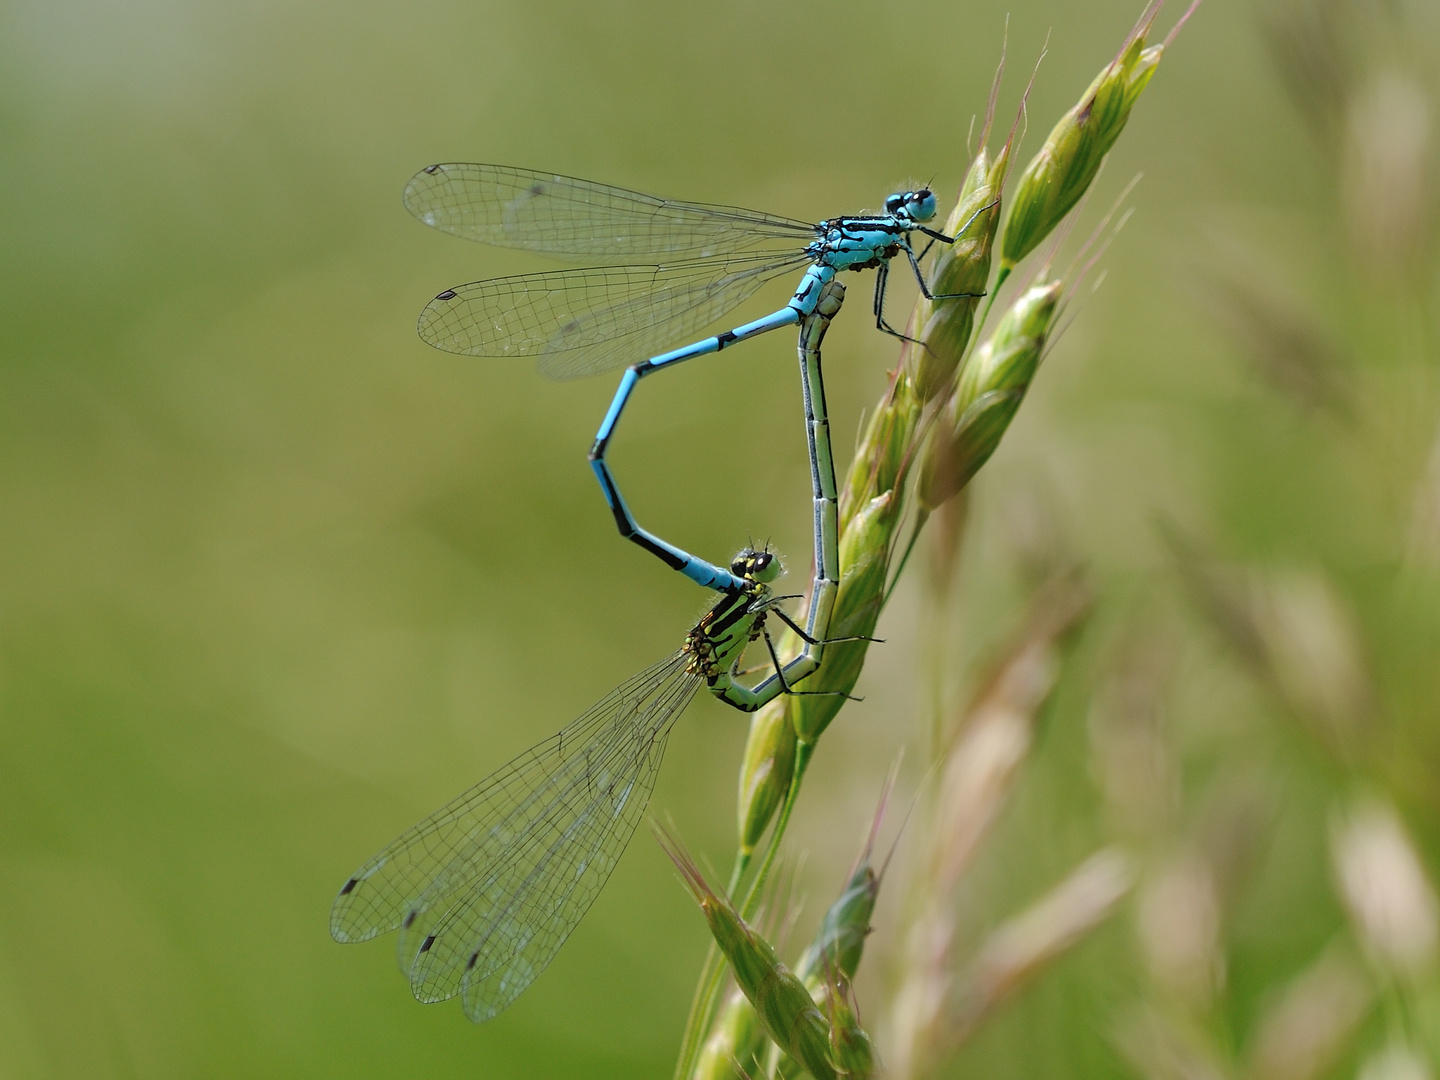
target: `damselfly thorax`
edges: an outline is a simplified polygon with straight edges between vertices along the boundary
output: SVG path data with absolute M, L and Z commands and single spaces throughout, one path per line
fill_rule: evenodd
M 816 263 L 828 266 L 835 270 L 858 270 L 876 268 L 900 254 L 904 248 L 906 236 L 918 226 L 912 219 L 888 215 L 878 215 L 842 217 L 826 220 L 816 226 L 817 239 L 805 249 Z
M 780 562 L 770 552 L 755 552 L 747 549 L 732 563 L 731 570 L 744 580 L 744 588 L 723 594 L 688 633 L 682 650 L 692 658 L 687 669 L 703 676 L 713 692 L 721 679 L 731 677 L 747 646 L 763 637 L 766 618 L 772 601 L 772 591 L 768 584 L 780 571 Z

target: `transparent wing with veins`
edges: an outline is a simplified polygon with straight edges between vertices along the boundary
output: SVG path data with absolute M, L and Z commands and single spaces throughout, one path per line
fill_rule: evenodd
M 672 724 L 698 691 L 702 676 L 687 670 L 690 655 L 680 651 L 622 683 L 555 736 L 526 752 L 402 835 L 361 867 L 343 887 L 331 910 L 331 935 L 339 942 L 359 941 L 400 929 L 399 959 L 417 998 L 428 1003 L 462 994 L 467 1015 L 479 1022 L 502 1011 L 544 970 L 599 893 L 632 836 L 650 796 Z
M 769 280 L 809 262 L 802 252 L 779 258 L 771 254 L 706 259 L 663 265 L 607 266 L 493 278 L 444 291 L 425 307 L 417 324 L 421 338 L 439 349 L 464 355 L 538 357 L 540 371 L 550 378 L 567 379 L 599 373 L 651 357 L 667 346 L 682 344 L 744 301 Z
M 769 249 L 776 252 L 802 247 L 815 237 L 813 224 L 738 207 L 662 199 L 617 187 L 550 173 L 490 164 L 446 163 L 429 166 L 411 178 L 404 192 L 404 204 L 420 221 L 449 233 L 491 245 L 518 248 L 603 263 L 668 262 Z

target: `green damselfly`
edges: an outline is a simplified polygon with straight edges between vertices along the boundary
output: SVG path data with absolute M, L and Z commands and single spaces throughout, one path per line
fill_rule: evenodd
M 524 753 L 388 845 L 347 879 L 331 909 L 331 934 L 339 942 L 357 942 L 399 930 L 398 957 L 416 998 L 427 1003 L 461 995 L 468 1017 L 480 1023 L 504 1010 L 548 965 L 608 879 L 646 807 L 672 725 L 702 686 L 733 707 L 749 713 L 783 693 L 805 693 L 794 686 L 820 665 L 837 585 L 834 487 L 820 367 L 820 341 L 843 299 L 843 287 L 831 281 L 812 315 L 802 322 L 800 352 L 815 491 L 815 564 L 806 626 L 798 626 L 777 604 L 784 599 L 769 588 L 782 569 L 773 553 L 745 548 L 730 565 L 729 577 L 739 585 L 725 588 L 675 653 L 622 683 L 560 732 Z M 738 682 L 738 665 L 748 645 L 763 640 L 773 672 L 753 688 Z M 796 632 L 805 646 L 789 663 L 781 661 L 766 624 L 772 614 Z

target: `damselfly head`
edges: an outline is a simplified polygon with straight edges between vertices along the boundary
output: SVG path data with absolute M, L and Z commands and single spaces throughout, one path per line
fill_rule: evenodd
M 926 188 L 892 194 L 885 200 L 885 208 L 888 213 L 917 222 L 923 222 L 931 220 L 937 212 L 937 201 L 932 191 Z
M 779 575 L 783 567 L 778 556 L 768 551 L 757 551 L 747 547 L 737 554 L 730 567 L 732 573 L 740 577 L 763 583 L 773 582 Z

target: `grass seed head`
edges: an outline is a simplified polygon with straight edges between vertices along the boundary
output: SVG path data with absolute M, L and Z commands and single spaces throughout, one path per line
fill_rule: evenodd
M 839 519 L 842 529 L 846 529 L 856 515 L 872 500 L 894 489 L 906 464 L 922 406 L 909 378 L 902 368 L 896 375 L 891 387 L 872 414 L 860 443 L 856 450 L 845 484 L 839 495 Z
M 999 200 L 1008 168 L 1010 146 L 1007 142 L 993 162 L 983 147 L 978 151 L 964 182 L 956 205 L 941 232 L 956 237 L 955 243 L 943 249 L 935 263 L 930 286 L 932 294 L 983 293 L 989 276 L 993 245 L 1000 214 Z M 915 380 L 918 396 L 926 402 L 946 392 L 951 386 L 971 335 L 976 310 L 981 298 L 975 297 L 919 302 L 916 325 L 923 327 L 920 337 L 927 346 L 921 353 Z
M 852 866 L 844 888 L 822 917 L 816 934 L 796 965 L 796 973 L 817 993 L 830 972 L 837 973 L 845 979 L 854 979 L 859 964 L 888 860 L 877 872 L 874 863 L 874 850 L 898 771 L 898 760 L 884 786 L 865 841 Z
M 893 770 L 883 792 L 870 829 L 840 895 L 825 912 L 814 937 L 795 965 L 795 971 L 815 1000 L 830 1016 L 832 1024 L 832 1045 L 837 1039 L 846 1044 L 855 1040 L 849 1034 L 835 1031 L 837 1014 L 830 1008 L 836 984 L 852 980 L 859 965 L 885 868 L 876 871 L 873 861 L 874 848 L 895 778 Z M 792 1080 L 799 1075 L 799 1067 L 793 1060 L 772 1051 L 767 1074 L 775 1080 Z M 837 1069 L 842 1065 L 841 1058 L 836 1056 Z M 859 1061 L 858 1057 L 851 1055 L 846 1060 Z
M 845 526 L 839 543 L 840 581 L 830 627 L 830 637 L 871 637 L 882 609 L 892 541 L 899 520 L 897 492 L 889 491 L 872 500 Z M 824 695 L 808 694 L 787 698 L 787 710 L 798 739 L 813 743 L 841 708 L 855 684 L 862 668 L 869 641 L 859 640 L 827 645 L 822 666 L 803 684 L 806 691 L 831 691 Z
M 831 1057 L 839 1074 L 854 1080 L 867 1080 L 876 1075 L 879 1068 L 879 1056 L 871 1038 L 859 1022 L 858 1012 L 853 1003 L 853 993 L 848 979 L 838 975 L 827 987 L 827 1013 L 831 1026 Z
M 860 961 L 880 887 L 880 879 L 871 863 L 868 855 L 852 874 L 845 888 L 823 915 L 815 936 L 797 962 L 796 973 L 813 991 L 823 985 L 827 971 L 838 972 L 846 978 L 853 978 Z
M 1351 1038 L 1371 1007 L 1376 990 L 1361 964 L 1339 942 L 1326 949 L 1319 958 L 1282 988 L 1271 991 L 1253 1024 L 1243 1074 L 1268 1080 L 1317 1080 L 1331 1073 L 1351 1042 Z
M 1377 801 L 1363 801 L 1335 820 L 1332 826 L 1332 857 L 1341 893 L 1357 935 L 1381 969 L 1418 978 L 1433 969 L 1440 940 L 1440 906 L 1419 857 L 1398 816 L 1388 805 Z
M 1429 1080 L 1433 1076 L 1428 1058 L 1401 1039 L 1396 1038 L 1363 1062 L 1358 1075 L 1360 1080 Z
M 968 976 L 958 1026 L 963 1031 L 1041 969 L 1045 969 L 1110 917 L 1133 886 L 1136 875 L 1135 859 L 1118 848 L 1107 848 L 1095 853 L 1035 904 L 1006 921 L 986 938 Z
M 815 988 L 815 996 L 829 1024 L 830 1034 L 829 1058 L 837 1076 L 854 1080 L 867 1080 L 880 1074 L 880 1058 L 872 1039 L 862 1026 L 853 999 L 853 991 L 850 980 L 832 969 L 830 975 Z M 794 1059 L 779 1053 L 772 1047 L 767 1073 L 773 1080 L 800 1080 L 806 1074 Z
M 922 461 L 917 490 L 918 505 L 928 514 L 961 491 L 993 453 L 1018 410 L 1041 359 L 1062 290 L 1060 281 L 1034 286 L 1019 297 L 963 371 L 955 391 L 936 424 Z
M 1036 248 L 1083 196 L 1125 126 L 1132 108 L 1160 62 L 1164 44 L 1145 48 L 1146 37 L 1160 6 L 1153 1 L 1141 16 L 1116 58 L 1100 72 L 1075 106 L 1055 126 L 1042 147 L 1023 172 L 1013 194 L 1002 245 L 1002 275 Z
M 911 891 L 920 901 L 907 929 L 902 980 L 892 1004 L 892 1038 L 887 1047 L 891 1075 L 901 1080 L 933 1075 L 937 1063 L 966 1032 L 961 1026 L 977 1016 L 972 993 L 967 1016 L 957 1012 L 956 973 L 959 892 L 981 845 L 990 834 L 1031 750 L 1039 712 L 1058 683 L 1066 638 L 1082 620 L 1090 605 L 1090 592 L 1078 578 L 1060 578 L 1036 596 L 1022 631 L 999 657 L 974 700 L 952 721 L 922 828 L 924 845 L 914 864 Z
M 756 1059 L 765 1042 L 764 1031 L 753 1006 L 739 987 L 734 987 L 722 1006 L 691 1075 L 692 1080 L 742 1080 L 755 1073 Z
M 815 1080 L 836 1080 L 837 1074 L 830 1060 L 830 1025 L 799 978 L 782 962 L 773 946 L 741 917 L 727 897 L 712 891 L 697 866 L 675 839 L 657 828 L 657 837 L 700 906 L 716 942 L 731 967 L 736 982 L 751 1004 L 772 1040 L 807 1070 Z
M 741 850 L 748 855 L 758 844 L 770 819 L 784 799 L 792 779 L 797 738 L 780 702 L 756 712 L 752 720 L 741 769 L 738 805 L 738 831 Z

